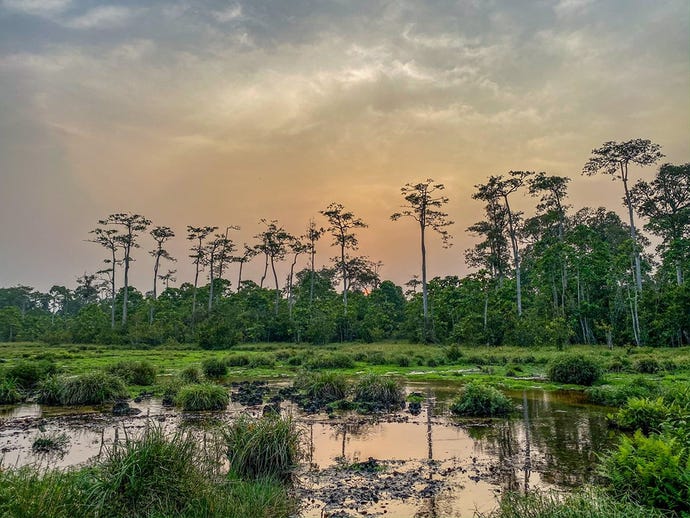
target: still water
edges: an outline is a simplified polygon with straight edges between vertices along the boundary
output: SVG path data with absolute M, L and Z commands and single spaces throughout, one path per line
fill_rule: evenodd
M 448 415 L 448 400 L 458 391 L 458 385 L 443 383 L 409 383 L 406 389 L 427 395 L 421 413 L 415 417 L 406 412 L 378 418 L 349 414 L 330 419 L 326 415 L 306 416 L 291 405 L 284 405 L 283 410 L 297 416 L 305 454 L 298 472 L 297 493 L 303 503 L 301 514 L 306 517 L 339 516 L 366 516 L 467 517 L 492 509 L 501 493 L 508 490 L 524 491 L 534 488 L 570 489 L 590 480 L 594 473 L 597 455 L 613 445 L 615 434 L 607 428 L 605 416 L 610 409 L 585 404 L 582 394 L 574 392 L 547 392 L 537 389 L 508 394 L 520 408 L 514 418 L 497 420 L 458 419 Z M 29 464 L 45 467 L 64 467 L 86 463 L 100 455 L 115 442 L 135 437 L 153 422 L 171 431 L 181 426 L 204 428 L 211 422 L 228 422 L 241 412 L 260 413 L 260 408 L 246 408 L 234 403 L 224 412 L 212 416 L 186 415 L 164 407 L 154 399 L 131 404 L 142 411 L 138 416 L 114 417 L 104 408 L 53 408 L 32 404 L 0 408 L 0 457 L 4 468 Z M 36 436 L 65 433 L 70 441 L 63 455 L 35 454 L 31 447 Z

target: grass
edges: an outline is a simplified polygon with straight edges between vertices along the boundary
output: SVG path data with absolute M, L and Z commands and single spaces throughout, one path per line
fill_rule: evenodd
M 23 399 L 22 395 L 16 382 L 13 378 L 0 378 L 0 404 L 15 404 L 21 402 Z
M 199 440 L 190 435 L 179 433 L 168 437 L 157 427 L 150 427 L 138 441 L 129 441 L 115 449 L 108 451 L 105 458 L 86 467 L 63 470 L 42 471 L 34 467 L 0 470 L 0 515 L 16 518 L 72 518 L 76 516 L 88 518 L 138 518 L 169 517 L 198 518 L 286 518 L 296 514 L 296 505 L 285 486 L 276 481 L 263 478 L 250 481 L 231 479 L 222 473 L 220 458 L 211 452 L 199 449 Z
M 310 399 L 315 400 L 324 405 L 336 401 L 343 399 L 347 396 L 350 388 L 350 384 L 346 376 L 342 374 L 334 372 L 303 372 L 297 376 L 294 382 L 295 388 L 302 392 Z
M 37 390 L 37 400 L 43 404 L 54 405 L 98 405 L 128 397 L 127 389 L 122 379 L 106 372 L 98 370 L 89 373 L 73 376 L 61 375 L 47 378 L 40 383 Z
M 49 452 L 64 452 L 68 448 L 70 441 L 68 436 L 63 433 L 52 433 L 37 436 L 32 444 L 32 450 L 36 452 L 48 453 Z
M 290 479 L 293 471 L 301 455 L 300 446 L 300 436 L 294 421 L 289 417 L 284 417 L 274 414 L 269 414 L 261 418 L 253 418 L 246 415 L 242 415 L 230 425 L 225 433 L 225 439 L 227 446 L 230 472 L 239 479 L 250 480 L 265 478 L 272 478 L 285 481 Z
M 382 411 L 397 410 L 403 407 L 405 402 L 405 392 L 398 380 L 374 374 L 369 374 L 359 379 L 356 383 L 353 390 L 354 394 L 353 399 L 360 409 L 370 412 L 373 411 Z
M 146 386 L 155 384 L 156 378 L 156 368 L 150 361 L 142 360 L 138 361 L 128 360 L 123 360 L 111 365 L 106 368 L 106 372 L 119 377 L 123 379 L 127 384 L 132 385 Z
M 223 387 L 219 385 L 208 383 L 192 384 L 181 387 L 178 392 L 175 400 L 177 405 L 186 411 L 214 411 L 226 409 L 230 399 L 228 391 Z
M 348 356 L 355 366 L 337 370 L 350 377 L 361 373 L 387 375 L 422 381 L 460 380 L 466 382 L 477 380 L 491 384 L 501 383 L 507 389 L 522 390 L 537 385 L 547 390 L 562 388 L 564 383 L 545 379 L 548 362 L 563 353 L 552 347 L 531 348 L 509 347 L 463 346 L 459 355 L 444 346 L 401 342 L 380 342 L 372 344 L 354 343 L 323 345 L 269 343 L 239 344 L 222 359 L 229 366 L 228 379 L 274 378 L 298 375 L 303 363 L 320 354 L 336 354 Z M 206 351 L 189 344 L 164 345 L 148 349 L 133 349 L 128 347 L 93 345 L 54 345 L 20 342 L 16 343 L 0 343 L 0 360 L 6 359 L 6 371 L 17 363 L 45 360 L 52 362 L 59 371 L 69 374 L 79 374 L 105 368 L 120 361 L 148 361 L 157 367 L 158 373 L 162 378 L 177 374 L 190 365 L 199 365 L 205 359 L 217 356 L 217 352 Z M 669 385 L 690 380 L 690 347 L 672 348 L 656 348 L 644 347 L 629 349 L 578 345 L 568 347 L 566 351 L 593 358 L 607 369 L 602 382 L 613 387 L 632 382 L 641 376 L 635 369 L 638 360 L 653 357 L 666 368 L 654 374 L 644 374 L 643 377 L 662 385 Z M 140 392 L 141 388 L 130 386 L 130 394 L 134 396 Z M 154 388 L 159 394 L 164 390 L 162 385 Z M 400 362 L 402 356 L 409 358 L 409 362 Z
M 509 414 L 515 409 L 511 402 L 504 394 L 494 387 L 480 384 L 475 382 L 472 382 L 464 386 L 460 394 L 452 403 L 450 408 L 453 414 L 460 416 L 475 417 L 494 417 L 505 416 Z
M 630 502 L 613 498 L 593 489 L 586 489 L 569 495 L 551 492 L 531 492 L 527 494 L 509 493 L 505 494 L 501 500 L 499 507 L 495 511 L 485 514 L 480 514 L 479 518 L 660 518 L 667 516 L 658 511 L 646 508 Z

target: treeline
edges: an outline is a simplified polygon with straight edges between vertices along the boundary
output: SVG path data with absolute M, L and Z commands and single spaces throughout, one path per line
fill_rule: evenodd
M 680 346 L 690 341 L 690 288 L 685 276 L 690 264 L 690 165 L 661 164 L 652 181 L 631 183 L 628 166 L 652 166 L 662 160 L 659 146 L 647 140 L 637 139 L 625 142 L 608 142 L 592 152 L 582 174 L 610 174 L 622 184 L 628 222 L 604 207 L 573 210 L 568 203 L 568 178 L 527 171 L 512 171 L 475 186 L 474 198 L 484 203 L 484 218 L 467 229 L 480 240 L 464 257 L 475 272 L 463 278 L 451 276 L 426 280 L 426 239 L 431 231 L 439 234 L 444 245 L 449 243 L 451 222 L 443 210 L 449 200 L 443 194 L 444 186 L 430 179 L 401 188 L 404 205 L 391 219 L 412 218 L 420 231 L 422 266 L 420 273 L 403 286 L 379 279 L 380 263 L 358 254 L 357 232 L 367 224 L 337 202 L 320 211 L 321 224 L 312 219 L 302 235 L 291 234 L 277 221 L 260 220 L 262 226 L 253 243 L 236 244 L 231 237 L 238 227 L 186 227 L 194 278 L 174 287 L 176 270 L 168 268 L 175 260 L 165 248 L 176 233 L 137 214 L 117 213 L 99 221 L 89 238 L 105 250 L 104 269 L 81 277 L 75 290 L 56 285 L 46 294 L 24 286 L 0 289 L 0 341 L 41 340 L 48 342 L 155 344 L 197 342 L 204 348 L 224 348 L 240 342 L 285 341 L 324 343 L 334 341 L 400 339 L 432 342 L 525 345 L 583 343 Z M 152 240 L 152 290 L 143 294 L 129 283 L 130 269 L 145 235 Z M 329 266 L 315 267 L 316 250 L 323 237 L 330 237 L 335 254 Z M 534 214 L 529 217 L 513 208 L 518 195 L 529 195 L 536 200 Z M 261 259 L 264 273 L 258 280 L 242 279 L 244 265 Z M 634 217 L 644 218 L 644 228 L 661 242 L 652 252 Z M 290 272 L 281 280 L 278 271 Z

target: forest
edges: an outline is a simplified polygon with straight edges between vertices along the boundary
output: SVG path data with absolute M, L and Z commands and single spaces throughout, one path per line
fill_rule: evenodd
M 478 238 L 478 243 L 463 255 L 473 274 L 427 278 L 427 240 L 435 233 L 445 247 L 451 240 L 444 185 L 429 179 L 401 187 L 401 209 L 390 218 L 415 220 L 418 234 L 408 234 L 421 258 L 420 272 L 402 286 L 379 277 L 380 263 L 358 252 L 358 232 L 368 224 L 340 203 L 332 203 L 315 214 L 303 231 L 288 231 L 279 221 L 262 219 L 253 243 L 236 243 L 232 237 L 237 227 L 189 226 L 183 232 L 153 223 L 143 215 L 126 212 L 110 214 L 98 221 L 86 239 L 103 250 L 103 269 L 80 276 L 74 289 L 55 284 L 46 294 L 25 285 L 0 288 L 0 341 L 42 341 L 50 344 L 67 343 L 121 344 L 146 347 L 170 343 L 197 343 L 205 349 L 221 349 L 248 342 L 303 342 L 319 344 L 351 341 L 372 342 L 390 339 L 425 343 L 530 346 L 579 344 L 681 346 L 690 342 L 690 289 L 686 277 L 690 262 L 690 163 L 678 165 L 664 163 L 660 146 L 646 139 L 606 143 L 594 150 L 582 169 L 582 175 L 609 174 L 620 188 L 627 218 L 621 218 L 612 207 L 572 207 L 568 200 L 569 177 L 553 176 L 545 172 L 513 171 L 492 177 L 474 187 L 473 198 L 483 203 L 483 218 L 465 230 Z M 154 259 L 150 286 L 137 288 L 129 283 L 132 271 L 147 253 Z M 181 237 L 189 241 L 189 257 L 175 258 L 165 248 L 170 241 Z M 177 285 L 175 261 L 191 261 L 195 275 Z M 249 261 L 260 261 L 264 270 L 260 279 L 243 279 L 243 269 Z M 515 210 L 515 200 L 522 195 L 534 200 L 530 214 Z M 656 169 L 652 181 L 634 180 L 635 172 L 644 166 Z M 334 255 L 329 264 L 316 266 L 317 250 Z

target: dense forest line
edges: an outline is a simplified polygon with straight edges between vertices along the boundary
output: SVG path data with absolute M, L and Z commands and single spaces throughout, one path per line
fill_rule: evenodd
M 690 288 L 685 276 L 690 264 L 690 164 L 659 166 L 653 180 L 631 182 L 628 167 L 657 166 L 663 158 L 659 145 L 639 138 L 625 142 L 607 142 L 593 151 L 582 174 L 609 174 L 621 184 L 628 222 L 606 207 L 573 209 L 568 203 L 568 177 L 552 176 L 543 172 L 511 171 L 475 186 L 474 198 L 484 203 L 484 218 L 467 229 L 480 240 L 464 257 L 475 272 L 462 278 L 455 276 L 427 279 L 426 242 L 430 233 L 438 233 L 444 246 L 451 239 L 443 185 L 430 179 L 402 187 L 403 207 L 391 219 L 412 218 L 418 225 L 422 268 L 404 287 L 379 278 L 380 263 L 358 253 L 357 232 L 367 224 L 340 204 L 332 203 L 310 221 L 303 235 L 290 234 L 277 220 L 263 220 L 254 243 L 236 244 L 231 233 L 237 227 L 186 227 L 186 233 L 195 274 L 193 280 L 175 287 L 174 259 L 165 246 L 176 234 L 170 227 L 154 225 L 140 214 L 118 213 L 99 221 L 87 239 L 103 248 L 105 269 L 79 277 L 76 289 L 55 285 L 45 294 L 24 285 L 0 289 L 0 340 L 152 345 L 197 342 L 204 348 L 224 348 L 240 342 L 285 341 L 324 343 L 334 341 L 400 339 L 429 342 L 526 345 L 582 343 L 589 344 L 678 346 L 690 342 Z M 131 268 L 146 236 L 152 243 L 147 253 L 153 257 L 152 290 L 143 293 L 129 283 Z M 337 253 L 329 266 L 316 267 L 315 256 L 326 238 Z M 514 209 L 515 196 L 528 195 L 535 199 L 534 214 L 528 216 Z M 256 281 L 241 277 L 245 264 L 261 260 L 264 274 Z M 636 216 L 660 243 L 652 252 L 650 243 L 636 223 Z M 280 265 L 290 272 L 282 283 L 278 275 Z M 307 268 L 296 269 L 306 260 Z

